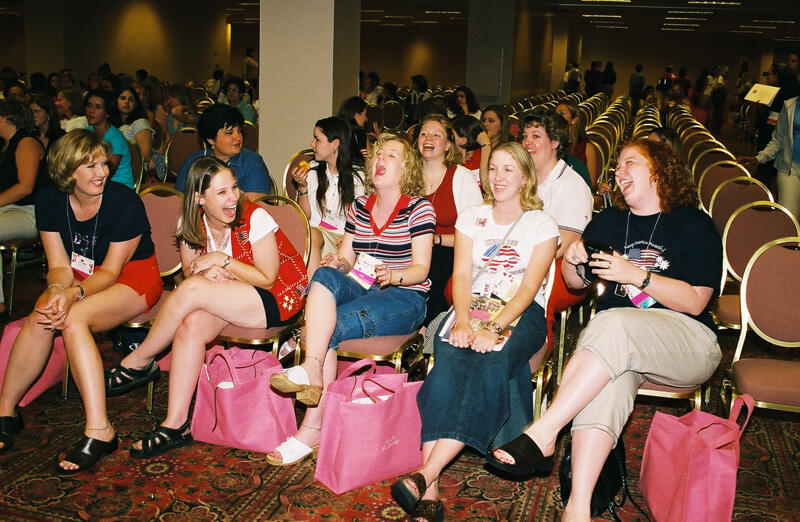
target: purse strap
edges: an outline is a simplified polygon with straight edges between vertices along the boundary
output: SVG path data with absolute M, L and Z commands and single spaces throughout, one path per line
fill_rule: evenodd
M 516 219 L 512 224 L 503 237 L 497 248 L 492 253 L 484 264 L 472 279 L 471 284 L 474 284 L 481 275 L 487 270 L 489 265 L 493 258 L 497 255 L 512 232 L 525 213 L 525 210 Z
M 737 396 L 731 408 L 729 416 L 729 420 L 735 423 L 737 422 L 742 406 L 746 404 L 748 412 L 745 419 L 740 428 L 739 438 L 748 424 L 754 409 L 754 398 L 749 394 L 742 394 L 744 395 Z
M 367 382 L 371 382 L 386 391 L 393 395 L 397 392 L 391 389 L 372 378 L 367 378 L 362 381 L 362 385 L 361 387 L 364 394 L 374 402 L 372 403 L 377 403 L 380 399 L 374 396 L 367 390 L 365 385 Z M 351 400 L 352 398 L 352 392 L 351 394 Z

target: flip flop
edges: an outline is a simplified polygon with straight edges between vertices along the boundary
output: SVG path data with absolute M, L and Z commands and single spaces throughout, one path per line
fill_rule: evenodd
M 277 466 L 285 466 L 297 463 L 310 455 L 315 455 L 318 449 L 318 445 L 311 447 L 308 446 L 291 435 L 287 440 L 282 443 L 273 451 L 277 452 L 281 455 L 281 459 L 277 459 L 268 453 L 267 458 L 267 462 L 272 465 Z

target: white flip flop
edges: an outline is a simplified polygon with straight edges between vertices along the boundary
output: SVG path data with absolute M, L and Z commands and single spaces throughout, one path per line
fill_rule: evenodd
M 279 466 L 287 466 L 298 462 L 310 455 L 316 455 L 318 445 L 311 447 L 308 446 L 291 435 L 287 440 L 282 443 L 273 451 L 277 452 L 281 455 L 281 459 L 276 459 L 271 455 L 267 454 L 267 462 L 272 465 Z

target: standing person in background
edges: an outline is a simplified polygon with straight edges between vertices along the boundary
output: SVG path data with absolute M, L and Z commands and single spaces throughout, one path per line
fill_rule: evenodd
M 636 115 L 641 101 L 644 97 L 645 79 L 644 75 L 642 73 L 643 67 L 640 63 L 635 66 L 635 72 L 631 74 L 629 81 L 629 95 L 633 101 L 632 110 L 633 114 Z
M 684 97 L 688 96 L 691 90 L 692 86 L 692 78 L 688 75 L 686 66 L 680 66 L 677 77 L 676 82 L 680 86 L 682 90 L 682 94 Z
M 586 70 L 584 74 L 585 90 L 588 98 L 598 93 L 601 92 L 602 88 L 601 84 L 602 80 L 601 61 L 592 61 L 590 69 Z
M 613 93 L 614 85 L 616 82 L 616 74 L 613 68 L 613 62 L 607 62 L 603 71 L 601 75 L 601 90 L 605 93 L 611 98 Z
M 565 86 L 565 92 L 569 94 L 578 92 L 580 89 L 580 72 L 579 67 L 577 62 L 573 62 L 569 67 L 566 77 Z
M 246 50 L 246 55 L 243 60 L 242 73 L 243 78 L 250 83 L 257 94 L 259 75 L 259 65 L 255 58 L 256 50 L 249 46 Z
M 709 130 L 713 132 L 720 132 L 724 120 L 725 112 L 725 104 L 728 92 L 727 85 L 727 74 L 730 69 L 726 66 L 720 66 L 714 80 L 712 87 L 711 100 L 713 107 L 712 115 L 709 127 Z

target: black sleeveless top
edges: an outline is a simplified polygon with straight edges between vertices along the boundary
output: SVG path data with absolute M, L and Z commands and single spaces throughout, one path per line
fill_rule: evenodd
M 26 137 L 31 137 L 38 140 L 34 131 L 18 130 L 11 138 L 5 151 L 0 154 L 0 192 L 4 191 L 18 183 L 18 176 L 15 153 L 20 141 Z M 39 166 L 33 192 L 29 195 L 15 202 L 16 205 L 33 205 L 35 200 L 35 194 L 41 187 L 49 182 L 49 176 L 44 155 L 39 163 Z

